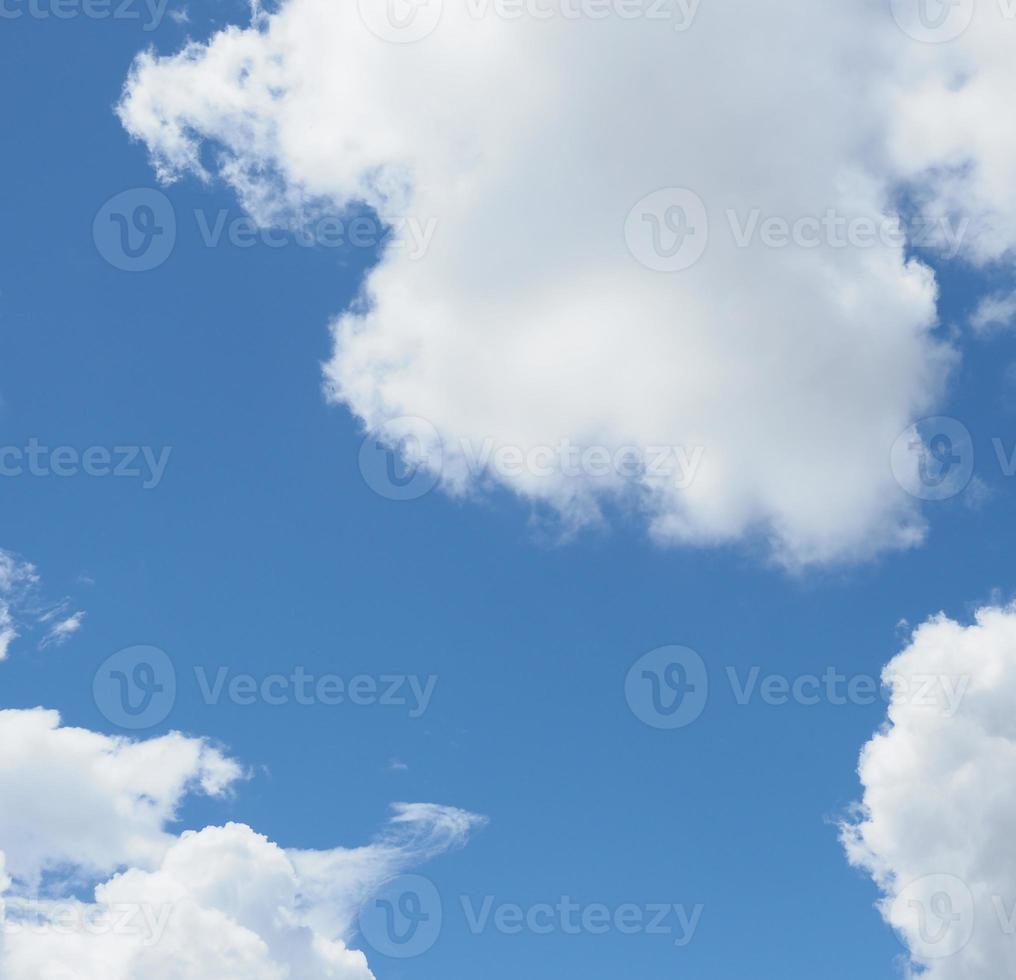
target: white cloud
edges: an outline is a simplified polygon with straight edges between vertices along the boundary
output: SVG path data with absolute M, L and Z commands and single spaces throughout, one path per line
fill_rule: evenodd
M 486 822 L 484 818 L 460 809 L 430 804 L 403 804 L 394 806 L 390 825 L 377 841 L 365 847 L 327 851 L 291 851 L 290 856 L 302 879 L 304 892 L 313 911 L 309 918 L 318 930 L 328 934 L 349 934 L 355 913 L 365 899 L 383 882 L 411 865 L 463 845 L 471 833 Z
M 36 567 L 4 549 L 0 549 L 0 662 L 8 658 L 13 644 L 26 629 L 30 631 L 39 626 L 48 628 L 39 644 L 39 648 L 62 644 L 81 628 L 86 614 L 81 610 L 68 616 L 69 600 L 65 599 L 55 603 L 44 601 L 40 596 L 40 577 Z
M 971 326 L 978 332 L 986 332 L 992 329 L 1002 328 L 1011 326 L 1016 316 L 1016 292 L 1011 294 L 991 295 L 984 297 L 979 303 L 971 318 Z
M 20 560 L 10 552 L 0 549 L 0 594 L 8 595 L 17 593 L 33 587 L 38 584 L 39 579 L 36 568 L 29 563 Z
M 259 222 L 283 224 L 360 200 L 389 221 L 437 222 L 423 259 L 391 247 L 366 281 L 361 302 L 336 320 L 326 388 L 374 430 L 397 417 L 415 417 L 416 454 L 440 472 L 446 491 L 463 494 L 499 484 L 560 514 L 568 527 L 599 520 L 607 500 L 639 511 L 661 542 L 704 544 L 760 537 L 789 565 L 861 557 L 922 540 L 924 520 L 889 472 L 893 440 L 939 399 L 953 354 L 934 338 L 936 287 L 930 270 L 907 256 L 893 225 L 898 193 L 907 187 L 936 227 L 929 239 L 980 262 L 1001 256 L 1016 236 L 1016 194 L 1009 179 L 1016 157 L 1003 125 L 1016 74 L 999 26 L 971 29 L 948 50 L 909 39 L 884 4 L 701 4 L 690 30 L 675 6 L 634 5 L 669 16 L 563 17 L 579 4 L 538 4 L 550 17 L 478 15 L 480 0 L 434 0 L 418 7 L 418 18 L 442 11 L 432 33 L 410 45 L 384 42 L 382 1 L 287 0 L 275 15 L 257 14 L 254 27 L 229 29 L 172 57 L 139 56 L 119 110 L 129 133 L 146 142 L 163 179 L 189 172 L 227 180 Z M 656 190 L 689 187 L 681 202 L 709 218 L 708 242 L 698 263 L 670 274 L 645 268 L 655 223 L 665 246 L 681 212 L 631 210 Z M 553 451 L 566 439 L 581 447 L 705 450 L 688 486 L 675 459 L 634 477 L 572 468 Z M 530 461 L 513 469 L 491 464 L 484 447 Z M 998 112 L 973 111 L 981 93 Z M 691 248 L 704 244 L 699 220 Z
M 9 653 L 10 646 L 17 637 L 17 633 L 14 627 L 12 618 L 9 609 L 6 604 L 0 603 L 0 660 L 6 659 Z
M 141 743 L 61 726 L 55 711 L 0 711 L 0 881 L 0 972 L 6 980 L 288 980 L 371 980 L 364 954 L 347 947 L 357 903 L 392 873 L 463 843 L 482 819 L 457 809 L 419 804 L 396 806 L 390 827 L 375 844 L 353 850 L 289 851 L 238 823 L 176 835 L 167 829 L 187 793 L 224 794 L 241 775 L 241 767 L 204 741 L 174 734 Z M 81 900 L 79 892 L 86 883 L 95 885 L 94 900 Z M 73 806 L 55 807 L 56 799 L 73 800 Z
M 20 560 L 10 552 L 0 549 L 0 662 L 8 657 L 12 645 L 19 635 L 18 626 L 15 619 L 15 609 L 21 606 L 27 597 L 37 585 L 39 580 L 35 566 Z
M 886 667 L 885 678 L 893 691 L 886 726 L 864 747 L 859 770 L 865 793 L 856 821 L 843 829 L 849 860 L 870 873 L 884 895 L 880 905 L 883 916 L 899 932 L 910 952 L 912 969 L 929 980 L 993 980 L 1016 973 L 1016 852 L 1011 835 L 1016 822 L 1016 607 L 979 609 L 973 624 L 965 626 L 940 614 L 915 630 L 907 647 Z
M 29 883 L 39 882 L 44 873 L 70 868 L 84 875 L 103 875 L 129 864 L 150 865 L 164 853 L 172 837 L 162 828 L 173 819 L 182 797 L 195 788 L 212 795 L 222 794 L 241 774 L 239 767 L 207 743 L 174 733 L 141 743 L 80 729 L 61 727 L 58 713 L 37 709 L 32 711 L 0 710 L 0 798 L 6 802 L 0 813 L 0 849 L 7 854 L 7 874 Z M 59 799 L 74 801 L 71 807 L 53 805 Z
M 980 263 L 1009 259 L 1016 239 L 1016 191 L 1010 176 L 1016 153 L 1016 136 L 1012 127 L 999 122 L 1007 118 L 1016 84 L 1016 69 L 1012 57 L 1012 44 L 1016 36 L 1016 6 L 1009 0 L 960 0 L 952 14 L 969 16 L 970 24 L 959 37 L 949 43 L 909 45 L 886 92 L 896 124 L 889 145 L 892 167 L 910 181 L 931 227 L 943 228 L 951 217 L 970 222 L 961 247 L 966 257 Z
M 69 616 L 59 618 L 48 630 L 40 644 L 40 649 L 55 645 L 59 647 L 82 628 L 86 614 L 82 611 L 78 611 Z

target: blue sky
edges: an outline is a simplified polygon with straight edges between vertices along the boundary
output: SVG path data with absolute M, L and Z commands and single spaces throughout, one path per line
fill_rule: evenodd
M 470 501 L 435 492 L 409 502 L 374 494 L 357 469 L 363 424 L 322 393 L 321 368 L 332 352 L 326 324 L 354 299 L 378 249 L 203 245 L 193 214 L 243 216 L 230 187 L 186 178 L 165 190 L 178 222 L 175 248 L 162 266 L 139 274 L 113 268 L 93 241 L 93 219 L 106 200 L 127 189 L 157 186 L 144 146 L 130 141 L 113 110 L 134 57 L 150 43 L 165 54 L 246 14 L 241 4 L 213 3 L 146 33 L 139 22 L 21 18 L 2 25 L 0 68 L 5 98 L 0 270 L 0 445 L 172 447 L 163 479 L 152 489 L 135 479 L 22 475 L 0 479 L 0 544 L 38 566 L 47 596 L 69 595 L 88 617 L 68 644 L 11 658 L 1 669 L 4 708 L 58 708 L 66 724 L 121 735 L 92 699 L 94 673 L 116 651 L 143 643 L 170 653 L 179 685 L 172 712 L 144 736 L 175 730 L 211 738 L 252 770 L 230 799 L 200 799 L 185 806 L 177 829 L 240 820 L 289 848 L 322 848 L 370 841 L 393 802 L 421 800 L 460 807 L 489 818 L 464 847 L 413 870 L 433 880 L 444 899 L 444 927 L 434 948 L 403 962 L 364 949 L 378 978 L 564 976 L 845 978 L 894 976 L 903 947 L 875 910 L 876 887 L 845 861 L 835 825 L 858 795 L 857 753 L 885 717 L 885 704 L 737 704 L 725 670 L 797 677 L 826 671 L 875 677 L 905 641 L 901 621 L 916 624 L 940 610 L 965 620 L 976 604 L 1010 597 L 1013 497 L 990 440 L 1016 441 L 1015 353 L 1010 335 L 963 341 L 963 359 L 937 409 L 968 426 L 983 490 L 922 506 L 931 530 L 923 546 L 852 564 L 787 571 L 751 539 L 713 548 L 663 547 L 626 511 L 563 542 L 533 522 L 530 505 L 504 488 Z M 459 897 L 532 906 L 569 896 L 582 903 L 681 903 L 704 908 L 693 941 L 677 949 L 670 936 L 471 933 Z M 298 666 L 311 674 L 436 676 L 433 699 L 418 719 L 398 705 L 205 704 L 193 670 L 286 675 Z M 708 664 L 711 694 L 701 718 L 685 728 L 665 732 L 642 724 L 625 702 L 625 675 L 639 656 L 668 643 L 692 647 Z M 941 277 L 940 334 L 962 325 L 995 273 L 934 259 Z

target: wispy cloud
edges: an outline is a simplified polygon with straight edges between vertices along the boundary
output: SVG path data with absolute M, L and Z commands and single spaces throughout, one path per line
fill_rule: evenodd
M 304 897 L 313 914 L 313 925 L 325 934 L 349 936 L 357 910 L 362 902 L 386 880 L 412 866 L 421 864 L 445 852 L 463 846 L 474 832 L 488 823 L 485 817 L 455 807 L 423 803 L 399 803 L 393 805 L 388 825 L 375 841 L 363 847 L 325 851 L 288 851 L 289 856 L 301 876 Z
M 983 298 L 969 320 L 975 332 L 981 333 L 1012 327 L 1016 321 L 1016 292 L 1006 294 L 998 294 L 990 295 Z
M 73 976 L 84 978 L 178 976 L 196 980 L 290 976 L 308 980 L 374 980 L 364 954 L 344 942 L 362 900 L 391 876 L 463 843 L 484 819 L 459 809 L 429 804 L 399 804 L 379 836 L 365 848 L 290 851 L 244 824 L 232 822 L 177 835 L 172 828 L 180 806 L 190 797 L 223 798 L 244 774 L 244 767 L 203 739 L 172 733 L 143 741 L 64 726 L 57 712 L 40 709 L 0 711 L 0 799 L 21 801 L 18 806 L 0 807 L 0 976 L 7 980 Z M 111 908 L 153 910 L 142 929 L 88 929 Z M 51 787 L 59 785 L 74 804 L 73 814 L 52 805 Z M 70 898 L 87 886 L 94 887 L 94 900 Z M 69 923 L 62 918 L 69 908 L 81 914 Z
M 7 659 L 13 642 L 19 637 L 18 612 L 26 603 L 40 581 L 34 565 L 20 560 L 11 553 L 0 549 L 0 660 Z
M 35 565 L 4 549 L 0 549 L 0 662 L 7 659 L 16 641 L 25 634 L 41 629 L 46 631 L 38 645 L 39 649 L 63 644 L 82 627 L 85 616 L 84 610 L 71 611 L 71 599 L 65 598 L 55 601 L 46 600 L 41 593 L 41 579 Z
M 49 629 L 39 645 L 40 650 L 51 646 L 60 646 L 72 636 L 79 631 L 83 624 L 86 615 L 85 611 L 80 610 L 67 617 L 59 620 Z

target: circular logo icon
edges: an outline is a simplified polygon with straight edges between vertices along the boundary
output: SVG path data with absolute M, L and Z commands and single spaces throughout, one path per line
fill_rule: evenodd
M 959 878 L 946 874 L 931 874 L 915 880 L 902 890 L 893 902 L 890 911 L 890 922 L 902 935 L 904 942 L 917 960 L 945 959 L 959 953 L 972 939 L 975 926 L 975 909 L 973 896 L 968 886 Z
M 424 419 L 413 417 L 401 417 L 387 422 L 367 435 L 360 447 L 359 467 L 366 484 L 379 495 L 392 500 L 411 500 L 420 498 L 430 492 L 440 480 L 443 461 L 441 438 L 435 427 Z
M 970 433 L 960 421 L 948 417 L 931 417 L 913 424 L 896 439 L 891 452 L 891 465 L 894 476 L 902 488 L 913 496 L 925 500 L 944 500 L 960 494 L 969 484 L 974 472 L 974 450 Z
M 431 948 L 438 940 L 442 926 L 443 910 L 441 898 L 436 886 L 426 878 L 416 875 L 403 875 L 388 880 L 378 892 L 364 902 L 359 911 L 358 921 L 360 933 L 374 950 L 388 957 L 403 959 L 419 956 Z
M 694 265 L 704 254 L 708 241 L 708 218 L 703 201 L 691 190 L 679 188 L 665 188 L 648 195 L 635 204 L 628 214 L 625 223 L 625 237 L 628 249 L 635 259 L 649 269 L 661 272 L 681 271 Z
M 944 43 L 957 39 L 968 29 L 973 20 L 976 0 L 890 0 L 892 14 L 897 24 L 909 37 L 920 42 L 930 44 Z
M 162 192 L 148 187 L 121 192 L 106 202 L 96 215 L 93 224 L 93 238 L 100 254 L 113 267 L 130 272 L 141 272 L 155 269 L 168 259 L 174 247 L 176 238 L 176 216 L 171 202 Z
M 361 19 L 370 32 L 382 40 L 394 43 L 411 43 L 421 40 L 429 35 L 437 28 L 443 12 L 443 0 L 358 0 L 358 11 Z
M 154 727 L 166 719 L 174 706 L 176 694 L 176 672 L 170 657 L 159 648 L 144 645 L 130 647 L 120 651 L 105 661 L 96 672 L 93 683 L 93 696 L 97 707 L 108 721 L 123 728 L 137 730 Z
M 628 672 L 625 684 L 626 700 L 633 714 L 645 724 L 658 729 L 677 729 L 692 724 L 703 712 L 707 704 L 709 683 L 707 667 L 700 655 L 688 647 L 672 645 L 654 649 L 635 662 Z

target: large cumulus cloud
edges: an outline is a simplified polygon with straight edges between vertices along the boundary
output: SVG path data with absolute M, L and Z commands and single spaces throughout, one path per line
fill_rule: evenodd
M 347 947 L 358 904 L 392 874 L 464 842 L 482 819 L 456 808 L 419 804 L 396 806 L 390 825 L 374 843 L 359 848 L 322 851 L 288 850 L 240 823 L 177 834 L 169 829 L 188 794 L 223 795 L 244 775 L 240 766 L 206 741 L 175 734 L 140 742 L 62 726 L 55 711 L 0 711 L 0 974 L 7 980 L 322 980 L 370 980 L 372 974 L 363 953 Z
M 702 544 L 756 538 L 789 565 L 855 558 L 921 541 L 925 526 L 916 505 L 893 479 L 888 459 L 895 438 L 940 397 L 953 353 L 935 338 L 935 279 L 892 230 L 905 197 L 923 220 L 921 241 L 990 262 L 1009 249 L 1016 220 L 1005 181 L 1015 149 L 997 134 L 996 116 L 969 111 L 980 87 L 1004 104 L 1016 81 L 990 26 L 970 30 L 949 47 L 913 41 L 882 2 L 639 4 L 530 3 L 533 12 L 505 18 L 479 0 L 433 0 L 418 6 L 415 43 L 393 43 L 383 1 L 286 0 L 274 14 L 257 10 L 251 27 L 227 29 L 170 57 L 141 54 L 127 83 L 119 113 L 130 133 L 145 142 L 163 179 L 191 173 L 228 180 L 248 210 L 264 225 L 297 222 L 318 211 L 364 201 L 391 223 L 407 216 L 436 229 L 424 256 L 391 247 L 364 283 L 361 302 L 335 319 L 326 390 L 374 429 L 437 470 L 447 491 L 466 494 L 498 484 L 557 512 L 568 527 L 600 520 L 607 501 L 637 511 L 660 541 Z M 571 465 L 571 448 L 617 453 L 634 446 L 640 464 Z M 657 271 L 681 240 L 682 220 L 693 230 L 687 268 Z M 694 471 L 659 447 L 681 447 Z M 691 190 L 693 196 L 649 197 L 666 188 Z M 796 229 L 786 241 L 769 217 Z M 606 15 L 569 17 L 576 8 Z

